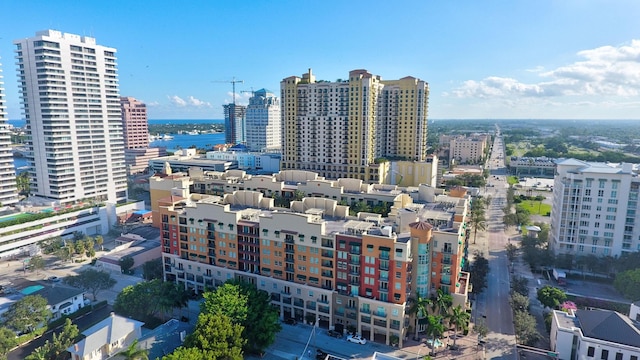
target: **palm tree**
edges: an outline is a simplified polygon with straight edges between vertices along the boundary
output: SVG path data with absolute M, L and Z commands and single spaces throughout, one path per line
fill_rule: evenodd
M 435 354 L 436 350 L 436 339 L 441 336 L 444 332 L 445 328 L 441 321 L 443 320 L 442 316 L 428 315 L 426 318 L 427 325 L 426 332 L 427 336 L 431 337 L 432 341 L 431 343 L 432 347 L 432 354 L 436 355 Z
M 431 297 L 431 301 L 432 315 L 437 315 L 445 317 L 449 313 L 449 309 L 453 302 L 453 297 L 449 294 L 443 293 L 442 289 L 438 289 L 436 294 Z
M 451 308 L 451 309 L 447 317 L 448 319 L 449 325 L 453 326 L 454 330 L 454 338 L 453 345 L 456 349 L 456 341 L 457 337 L 458 329 L 467 330 L 470 318 L 470 314 L 465 311 L 459 304 L 458 306 Z
M 411 304 L 408 311 L 409 314 L 415 314 L 416 318 L 415 323 L 415 337 L 416 339 L 419 332 L 419 319 L 425 318 L 428 314 L 428 310 L 432 305 L 432 298 L 424 298 L 419 296 L 410 300 Z
M 480 208 L 476 208 L 471 211 L 470 215 L 469 224 L 473 227 L 474 231 L 474 244 L 476 244 L 477 230 L 485 231 L 487 228 L 487 226 L 484 209 Z
M 148 350 L 137 347 L 138 343 L 138 339 L 135 339 L 127 348 L 127 349 L 117 354 L 121 356 L 126 360 L 149 360 L 148 354 Z

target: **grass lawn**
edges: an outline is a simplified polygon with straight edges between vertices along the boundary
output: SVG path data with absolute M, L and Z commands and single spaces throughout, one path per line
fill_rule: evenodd
M 519 180 L 517 176 L 508 176 L 507 179 L 508 184 L 511 185 L 515 185 L 519 183 Z
M 530 214 L 535 215 L 539 215 L 546 216 L 551 210 L 552 206 L 549 204 L 543 203 L 536 201 L 527 200 L 520 203 L 516 204 L 529 211 Z

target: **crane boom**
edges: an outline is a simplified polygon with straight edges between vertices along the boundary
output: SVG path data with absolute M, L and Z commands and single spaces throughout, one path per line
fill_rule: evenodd
M 235 87 L 236 83 L 244 83 L 244 80 L 236 80 L 235 76 L 231 79 L 233 80 L 227 80 L 211 81 L 214 83 L 232 83 L 232 87 L 233 95 L 232 93 L 233 100 L 234 110 L 236 101 L 235 100 L 236 96 Z

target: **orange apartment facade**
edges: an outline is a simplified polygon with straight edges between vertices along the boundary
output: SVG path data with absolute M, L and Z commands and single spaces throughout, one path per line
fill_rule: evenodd
M 425 296 L 439 289 L 452 294 L 455 303 L 467 305 L 468 274 L 461 270 L 465 236 L 464 223 L 469 199 L 447 197 L 445 202 L 414 204 L 407 208 L 393 209 L 388 219 L 373 213 L 360 213 L 356 216 L 349 216 L 349 208 L 332 199 L 311 197 L 292 202 L 289 209 L 275 208 L 271 199 L 256 191 L 243 190 L 222 196 L 195 194 L 179 189 L 159 202 L 165 280 L 175 281 L 196 292 L 215 287 L 229 279 L 238 278 L 254 283 L 259 289 L 269 292 L 274 306 L 279 309 L 281 317 L 313 322 L 317 318 L 319 326 L 343 331 L 349 329 L 357 331 L 368 339 L 389 344 L 392 337 L 397 337 L 401 344 L 413 322 L 408 310 L 408 300 L 420 294 Z

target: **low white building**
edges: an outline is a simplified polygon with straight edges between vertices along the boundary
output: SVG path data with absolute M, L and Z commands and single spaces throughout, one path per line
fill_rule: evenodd
M 68 287 L 61 285 L 57 285 L 53 286 L 47 286 L 32 295 L 39 295 L 43 297 L 47 300 L 48 306 L 53 315 L 52 320 L 57 319 L 64 315 L 68 315 L 79 310 L 89 303 L 87 300 L 85 291 L 76 288 Z
M 109 358 L 126 348 L 134 341 L 141 337 L 141 328 L 144 323 L 116 315 L 112 312 L 110 316 L 81 333 L 86 336 L 66 350 L 71 353 L 71 360 L 101 360 Z
M 640 335 L 639 324 L 628 317 L 617 312 L 608 310 L 595 309 L 593 310 L 576 310 L 569 313 L 556 310 L 553 313 L 550 336 L 551 350 L 558 353 L 558 360 L 581 360 L 585 359 L 608 360 L 638 360 L 640 356 Z

